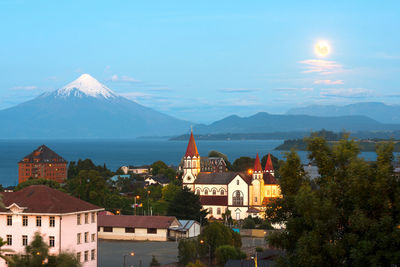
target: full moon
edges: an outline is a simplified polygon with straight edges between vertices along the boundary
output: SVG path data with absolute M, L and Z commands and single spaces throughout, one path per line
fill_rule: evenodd
M 327 56 L 330 52 L 330 46 L 328 42 L 324 41 L 320 41 L 318 42 L 317 42 L 314 48 L 314 50 L 317 56 L 323 57 Z

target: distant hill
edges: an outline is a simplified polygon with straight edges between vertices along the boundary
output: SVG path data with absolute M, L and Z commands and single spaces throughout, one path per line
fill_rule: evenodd
M 260 133 L 283 132 L 291 132 L 295 131 L 300 132 L 304 132 L 317 131 L 323 129 L 338 132 L 343 130 L 355 132 L 358 131 L 385 131 L 400 130 L 400 124 L 385 124 L 364 116 L 349 116 L 327 117 L 321 117 L 305 115 L 274 115 L 263 112 L 261 112 L 249 117 L 241 117 L 234 115 L 225 118 L 208 125 L 196 125 L 194 128 L 196 134 L 211 134 L 234 133 Z
M 351 104 L 343 106 L 329 105 L 313 105 L 305 107 L 299 108 L 293 108 L 289 110 L 286 114 L 295 115 L 301 115 L 322 116 L 326 117 L 337 116 L 360 115 L 366 116 L 383 123 L 400 123 L 400 105 L 387 105 L 383 103 L 379 102 L 361 102 L 359 103 Z
M 62 88 L 53 92 L 43 94 L 36 98 L 13 107 L 0 111 L 0 138 L 122 138 L 131 138 L 146 135 L 156 136 L 161 135 L 174 135 L 183 133 L 190 128 L 190 123 L 159 112 L 118 95 L 88 74 L 84 74 L 76 80 Z

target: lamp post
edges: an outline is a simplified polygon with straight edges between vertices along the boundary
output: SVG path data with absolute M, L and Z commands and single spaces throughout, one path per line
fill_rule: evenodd
M 126 257 L 129 256 L 134 256 L 135 255 L 134 252 L 130 252 L 129 254 L 125 254 L 123 257 L 123 267 L 126 267 Z
M 147 202 L 148 210 L 147 214 L 149 217 L 150 212 L 149 203 L 149 196 L 151 192 L 149 189 L 147 192 L 148 193 L 147 196 Z
M 135 197 L 135 205 L 134 203 L 135 207 L 135 214 L 136 216 L 137 204 L 137 200 L 141 199 L 140 198 L 140 196 L 138 195 L 136 196 Z
M 211 266 L 211 245 L 207 243 L 209 250 L 209 264 L 207 265 Z M 204 240 L 200 240 L 201 245 L 202 244 L 206 244 Z

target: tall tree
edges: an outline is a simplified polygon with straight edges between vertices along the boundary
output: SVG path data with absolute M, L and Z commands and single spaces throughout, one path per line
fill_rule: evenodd
M 297 153 L 292 151 L 286 155 L 286 161 L 281 168 L 281 186 L 283 197 L 267 207 L 267 215 L 271 220 L 287 225 L 283 231 L 273 234 L 269 238 L 270 244 L 286 250 L 286 255 L 278 261 L 278 266 L 389 266 L 400 262 L 400 231 L 398 227 L 400 219 L 400 182 L 394 177 L 392 167 L 393 153 L 393 145 L 389 143 L 381 144 L 377 147 L 377 159 L 376 163 L 370 163 L 359 157 L 359 149 L 357 143 L 353 140 L 343 139 L 331 148 L 326 143 L 322 137 L 314 137 L 307 140 L 310 160 L 316 163 L 319 169 L 320 177 L 311 182 L 303 172 Z
M 185 186 L 182 190 L 178 191 L 173 200 L 169 202 L 167 213 L 170 216 L 174 216 L 179 219 L 183 219 L 200 221 L 205 224 L 207 211 L 203 209 L 200 200 L 199 196 L 195 194 L 186 187 Z

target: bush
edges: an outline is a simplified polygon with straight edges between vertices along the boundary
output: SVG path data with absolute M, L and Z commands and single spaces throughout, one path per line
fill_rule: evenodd
M 193 263 L 191 262 L 186 265 L 186 267 L 205 267 L 204 264 L 203 264 L 198 260 L 197 259 L 195 263 Z
M 239 249 L 229 245 L 224 245 L 219 247 L 218 247 L 216 251 L 216 258 L 217 262 L 220 266 L 224 266 L 228 260 L 233 259 L 242 259 L 246 257 L 246 254 L 241 251 Z
M 190 262 L 194 261 L 197 257 L 197 241 L 195 240 L 183 240 L 183 239 L 179 241 L 178 250 L 178 261 L 183 264 L 187 264 Z
M 256 247 L 256 252 L 263 252 L 264 249 L 261 247 Z
M 245 229 L 254 229 L 255 227 L 255 223 L 254 219 L 250 216 L 249 216 L 245 219 L 244 220 L 242 228 Z
M 150 263 L 150 267 L 155 267 L 160 266 L 160 264 L 154 255 L 152 255 L 152 261 Z

